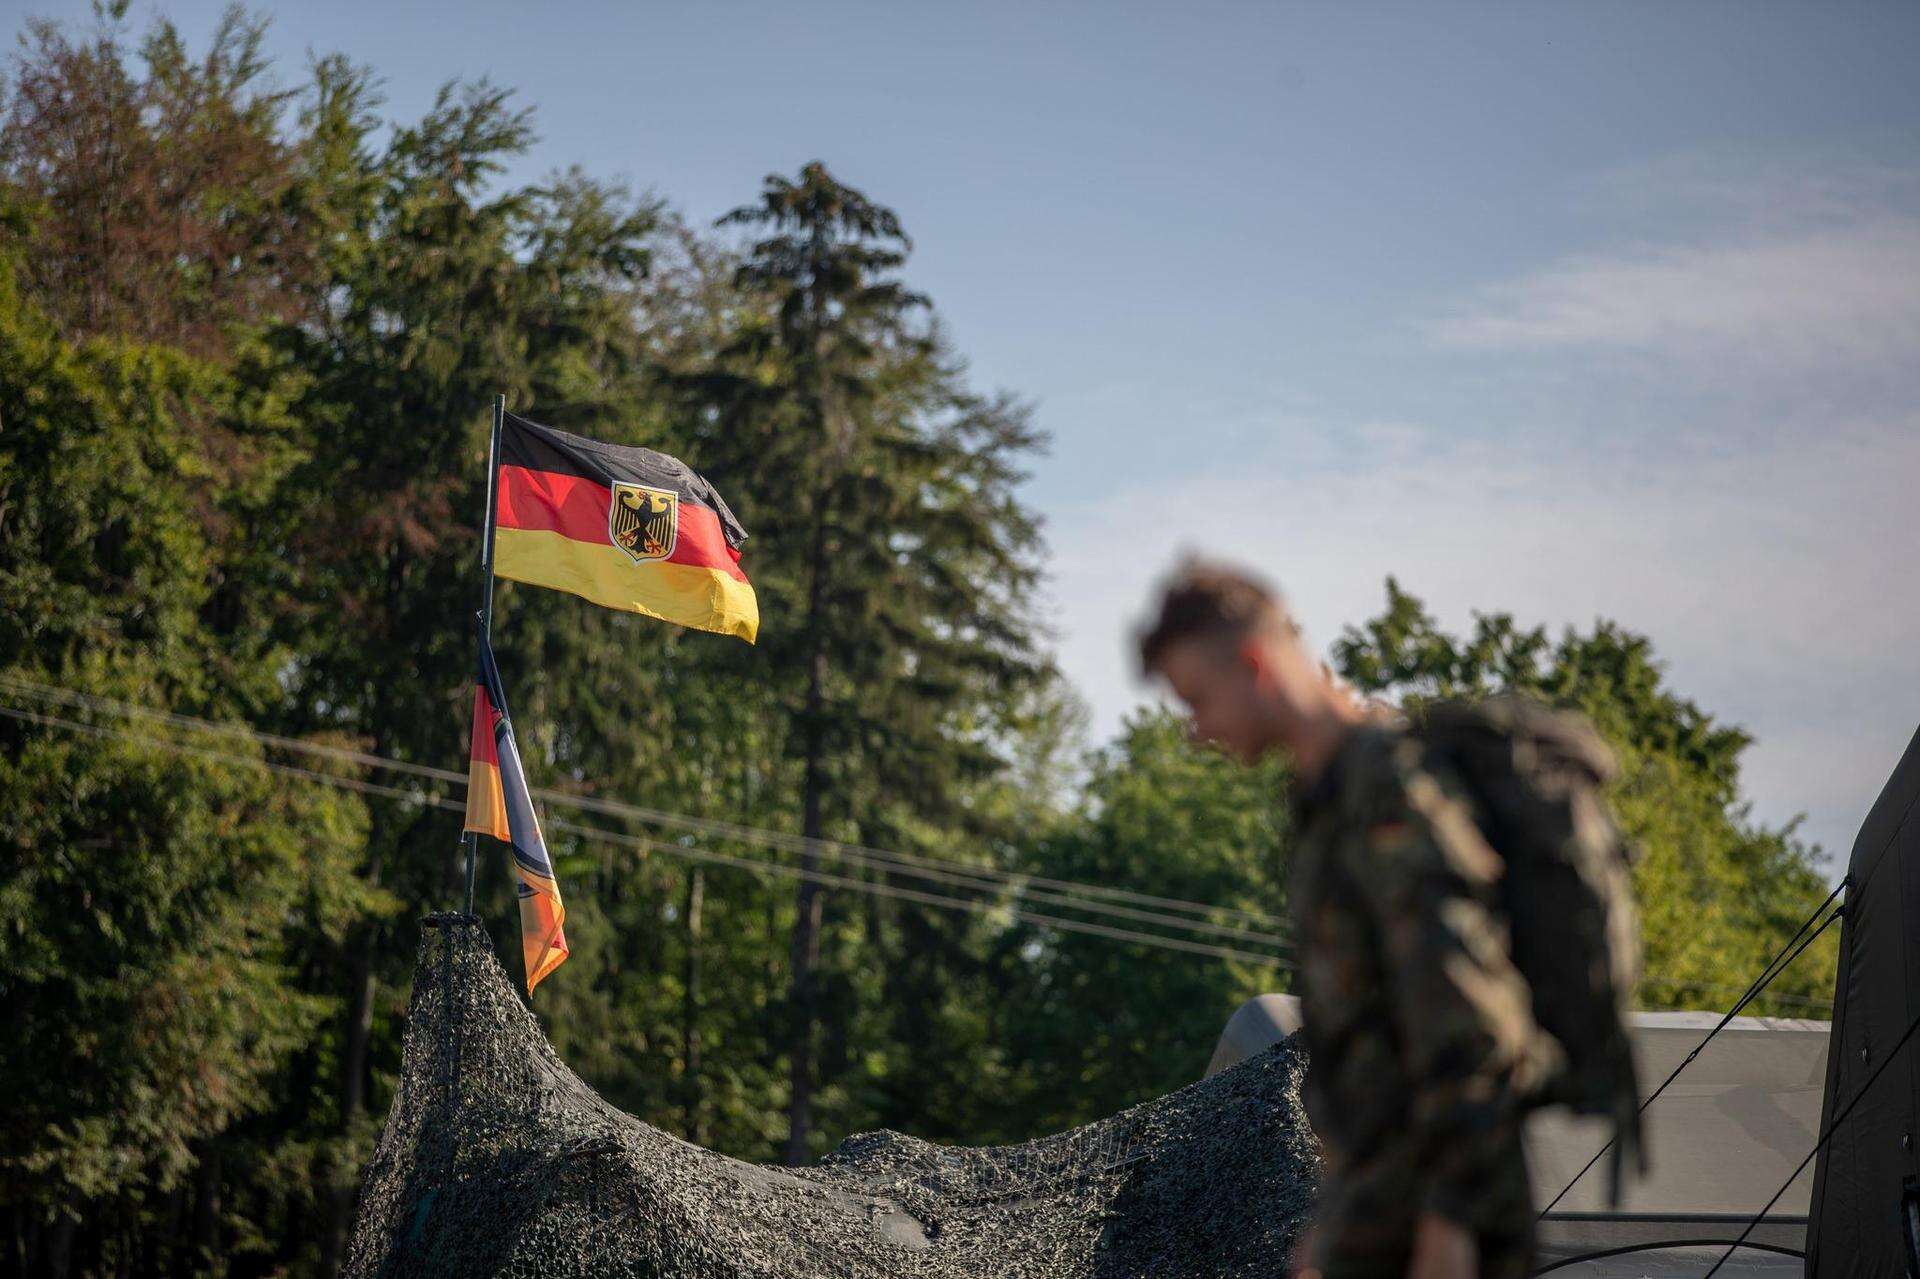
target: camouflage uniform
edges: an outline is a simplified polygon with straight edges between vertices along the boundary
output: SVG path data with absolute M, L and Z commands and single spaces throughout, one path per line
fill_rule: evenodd
M 1290 896 L 1299 954 L 1304 1031 L 1310 1054 L 1306 1106 L 1324 1152 L 1323 1183 L 1316 1224 L 1315 1260 L 1328 1279 L 1404 1274 L 1416 1219 L 1431 1211 L 1470 1229 L 1479 1239 L 1482 1275 L 1522 1277 L 1532 1261 L 1534 1215 L 1521 1141 L 1521 1099 L 1553 1067 L 1559 1049 L 1533 1020 L 1527 983 L 1513 966 L 1494 894 L 1502 865 L 1472 821 L 1461 786 L 1425 760 L 1420 741 L 1400 729 L 1370 725 L 1353 730 L 1319 780 L 1296 797 L 1298 842 Z

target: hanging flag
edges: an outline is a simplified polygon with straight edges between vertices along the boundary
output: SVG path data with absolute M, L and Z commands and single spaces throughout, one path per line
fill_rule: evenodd
M 645 448 L 612 446 L 536 424 L 509 413 L 504 416 L 499 452 L 493 566 L 498 577 L 569 592 L 606 607 L 635 612 L 688 627 L 755 640 L 759 619 L 756 595 L 738 561 L 747 534 L 710 483 L 674 457 Z
M 570 955 L 563 929 L 565 909 L 522 769 L 498 673 L 487 638 L 480 639 L 480 668 L 475 690 L 465 830 L 490 835 L 510 845 L 516 872 L 528 993 Z

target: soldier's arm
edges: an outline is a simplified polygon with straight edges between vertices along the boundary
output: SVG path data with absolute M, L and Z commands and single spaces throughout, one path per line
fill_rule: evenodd
M 1520 1119 L 1519 1090 L 1529 1085 L 1542 1048 L 1526 982 L 1513 964 L 1495 900 L 1502 862 L 1486 844 L 1465 807 L 1427 773 L 1415 773 L 1380 806 L 1362 835 L 1367 861 L 1360 874 L 1384 947 L 1397 1030 L 1411 1087 L 1409 1139 L 1422 1174 L 1422 1209 L 1478 1230 L 1510 1226 Z

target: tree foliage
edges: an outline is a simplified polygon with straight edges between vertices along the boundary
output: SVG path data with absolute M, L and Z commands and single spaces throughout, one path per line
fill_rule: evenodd
M 989 835 L 965 801 L 1003 766 L 993 738 L 1007 706 L 1043 676 L 1031 621 L 1038 529 L 1015 495 L 1021 457 L 1040 443 L 1017 403 L 970 395 L 932 329 L 916 321 L 929 302 L 899 282 L 910 244 L 896 214 L 840 183 L 817 161 L 791 180 L 771 175 L 760 199 L 720 220 L 757 231 L 736 270 L 736 287 L 764 304 L 699 379 L 720 408 L 712 453 L 745 483 L 740 514 L 770 549 L 754 563 L 767 620 L 761 665 L 790 708 L 788 738 L 800 768 L 800 833 L 912 848 L 939 842 L 937 833 Z M 817 1056 L 846 1037 L 859 1002 L 829 930 L 863 925 L 855 919 L 827 920 L 827 900 L 814 880 L 798 889 L 793 936 L 788 1161 L 800 1162 L 813 1152 L 815 1092 L 835 1071 Z M 890 968 L 890 1007 L 923 1009 L 939 992 L 914 988 L 917 963 Z M 956 943 L 915 915 L 913 955 Z M 869 919 L 864 931 L 879 937 L 884 925 Z
M 152 1231 L 159 1256 L 184 1272 L 210 1263 L 225 1245 L 217 1221 L 222 1163 L 239 1180 L 275 1151 L 245 1129 L 289 1084 L 296 1057 L 334 1006 L 299 980 L 303 950 L 380 903 L 352 869 L 367 817 L 358 801 L 321 787 L 284 786 L 255 766 L 245 742 L 221 747 L 242 766 L 115 735 L 47 733 L 18 717 L 0 723 L 0 827 L 6 831 L 0 890 L 11 925 L 0 934 L 0 982 L 8 1025 L 0 1065 L 10 1092 L 0 1169 L 20 1253 L 104 1269 Z M 112 336 L 72 343 L 20 288 L 17 249 L 0 258 L 0 677 L 223 719 L 249 716 L 270 698 L 279 650 L 258 618 L 227 604 L 250 593 L 249 554 L 230 534 L 279 470 L 286 398 L 265 386 L 250 354 L 223 370 L 178 349 Z M 74 703 L 27 712 L 75 715 Z
M 881 846 L 948 868 L 1099 883 L 1218 907 L 1201 939 L 1226 944 L 1283 912 L 1288 839 L 1283 771 L 1244 771 L 1189 745 L 1164 713 L 1137 715 L 1104 750 L 1082 757 L 1082 713 L 1047 661 L 1035 595 L 1043 545 L 1020 482 L 1044 441 L 1018 398 L 976 390 L 911 274 L 902 218 L 815 163 L 775 177 L 714 229 L 576 169 L 524 184 L 506 176 L 533 138 L 533 116 L 497 84 L 450 83 L 418 120 L 391 119 L 367 68 L 321 53 L 291 90 L 275 87 L 258 20 L 233 9 L 196 52 L 162 19 L 136 39 L 112 3 L 89 34 L 32 24 L 0 94 L 0 907 L 0 1077 L 11 1097 L 0 1144 L 0 1273 L 327 1275 L 399 1062 L 415 919 L 458 895 L 457 817 L 374 788 L 393 776 L 164 718 L 164 711 L 442 769 L 464 757 L 490 399 L 569 431 L 678 453 L 713 478 L 742 518 L 765 625 L 754 649 L 502 582 L 495 639 L 534 784 L 679 815 L 681 826 L 553 805 L 547 831 L 567 897 L 573 955 L 535 1005 L 559 1051 L 611 1101 L 686 1137 L 748 1159 L 808 1158 L 850 1131 L 886 1126 L 949 1142 L 1019 1138 L 1093 1118 L 1195 1078 L 1234 1005 L 1286 976 L 1255 963 L 1143 948 L 1014 917 L 1009 893 L 968 914 L 899 897 L 930 882 L 819 843 L 773 852 L 774 836 Z M 1740 806 L 1743 736 L 1669 689 L 1647 640 L 1605 625 L 1555 641 L 1494 614 L 1455 638 L 1391 584 L 1386 612 L 1342 640 L 1339 661 L 1362 687 L 1412 698 L 1519 687 L 1592 714 L 1628 762 L 1616 801 L 1648 852 L 1639 871 L 1657 1003 L 1717 1006 L 1822 894 L 1809 851 Z M 513 899 L 503 864 L 483 865 L 477 907 L 510 940 Z M 1777 990 L 1817 996 L 1828 973 L 1809 956 Z
M 991 1132 L 1009 1140 L 1084 1123 L 1197 1079 L 1229 1015 L 1250 996 L 1287 987 L 1283 970 L 1244 961 L 1189 961 L 1073 933 L 1021 926 L 998 940 L 1002 961 L 994 1038 L 1005 1045 L 1010 1103 Z M 1032 842 L 1024 854 L 1037 873 L 1083 882 L 1118 885 L 1158 897 L 1215 904 L 1246 915 L 1283 916 L 1290 809 L 1285 768 L 1272 761 L 1252 770 L 1188 743 L 1182 724 L 1163 711 L 1136 713 L 1113 744 L 1096 754 L 1077 808 Z M 1217 932 L 1193 939 L 1234 949 L 1240 933 L 1285 934 L 1284 923 L 1228 915 Z
M 1508 613 L 1476 614 L 1470 635 L 1444 633 L 1418 600 L 1390 578 L 1382 614 L 1345 632 L 1333 648 L 1338 669 L 1359 689 L 1409 702 L 1517 691 L 1587 715 L 1617 751 L 1622 773 L 1610 796 L 1624 828 L 1642 852 L 1634 873 L 1646 943 L 1645 1006 L 1656 1008 L 1716 1006 L 1737 997 L 1828 893 L 1817 852 L 1794 838 L 1795 823 L 1773 829 L 1754 821 L 1739 792 L 1739 765 L 1751 739 L 1671 689 L 1649 639 L 1602 620 L 1585 633 L 1569 630 L 1556 642 L 1541 628 L 1521 628 Z M 1774 981 L 1754 1009 L 1792 1016 L 1822 1009 L 1833 987 L 1836 938 L 1829 936 Z

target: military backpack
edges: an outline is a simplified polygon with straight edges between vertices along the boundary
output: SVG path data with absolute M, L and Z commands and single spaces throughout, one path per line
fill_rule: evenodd
M 1617 1203 L 1623 1158 L 1631 1157 L 1644 1172 L 1636 1073 L 1625 1011 L 1639 972 L 1638 930 L 1630 876 L 1633 851 L 1611 820 L 1601 792 L 1616 770 L 1611 752 L 1584 719 L 1511 695 L 1484 701 L 1432 703 L 1416 716 L 1415 730 L 1437 763 L 1466 787 L 1485 841 L 1504 860 L 1500 901 L 1509 925 L 1513 960 L 1531 987 L 1535 1020 L 1564 1050 L 1564 1065 L 1529 1101 L 1531 1105 L 1564 1104 L 1577 1113 L 1612 1117 L 1616 1136 L 1610 1190 Z

